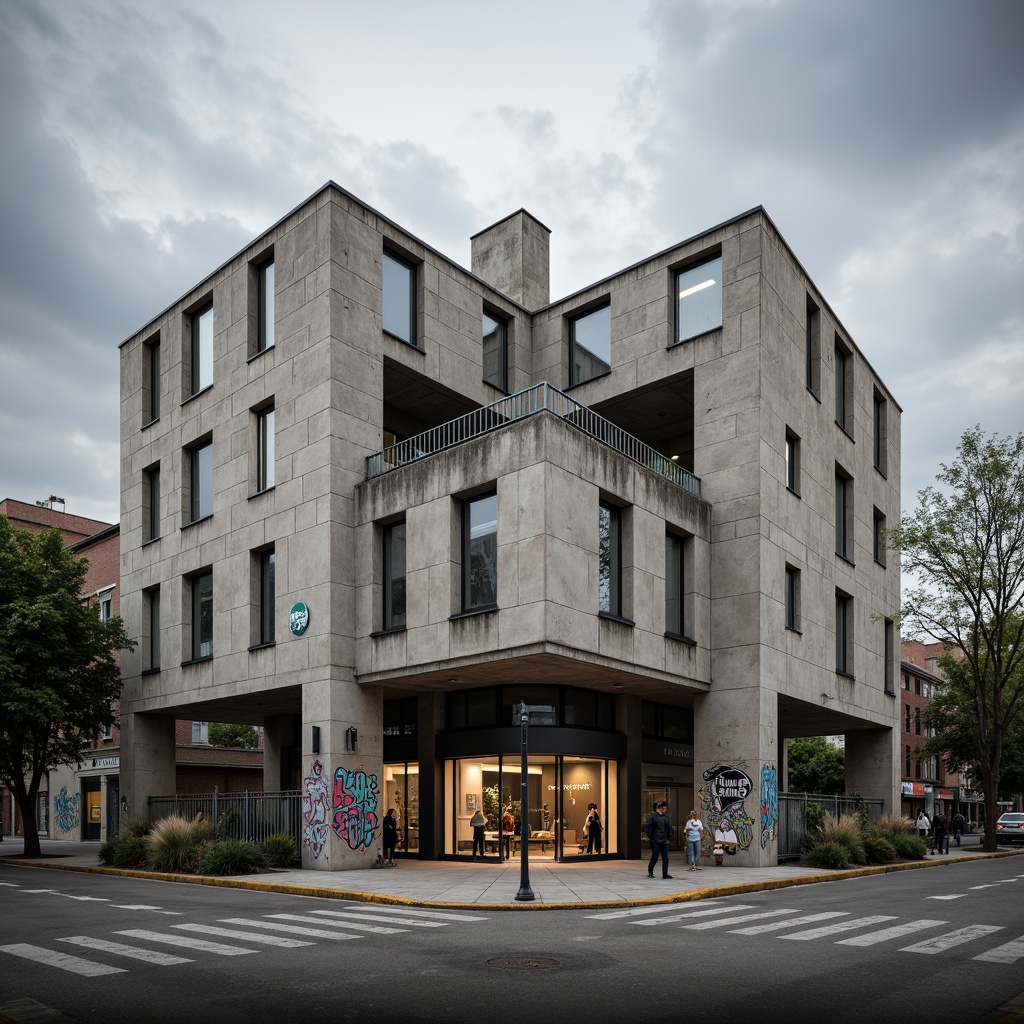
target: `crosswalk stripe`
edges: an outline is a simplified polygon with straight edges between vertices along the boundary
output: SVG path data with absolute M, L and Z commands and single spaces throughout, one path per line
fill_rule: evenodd
M 225 956 L 232 956 L 256 953 L 260 951 L 251 949 L 177 935 L 156 932 L 143 929 L 130 929 L 114 932 L 119 935 L 193 949 Z
M 712 908 L 690 910 L 686 912 L 674 914 L 670 916 L 634 921 L 629 923 L 641 926 L 659 926 L 711 915 L 719 915 L 726 912 L 755 909 L 753 905 L 734 904 L 726 908 L 719 906 Z
M 837 944 L 865 947 L 907 935 L 922 930 L 947 924 L 949 922 L 937 920 L 922 919 L 904 924 L 892 926 L 888 928 L 838 941 Z
M 589 919 L 600 920 L 608 920 L 638 916 L 661 914 L 679 910 L 678 904 L 669 904 L 660 906 L 646 907 L 634 907 L 595 914 L 586 915 Z M 703 900 L 700 906 L 720 905 L 724 901 L 718 900 Z
M 1016 939 L 974 957 L 975 960 L 999 963 L 1014 963 L 1024 956 L 1024 936 Z
M 0 951 L 39 963 L 61 969 L 81 976 L 92 977 L 126 972 L 123 968 L 101 964 L 68 954 L 24 943 L 0 946 Z
M 307 941 L 272 935 L 255 934 L 251 932 L 222 928 L 210 925 L 188 923 L 172 925 L 176 929 L 226 937 L 242 939 L 246 941 L 286 948 L 302 947 L 315 944 Z
M 282 932 L 309 937 L 337 940 L 357 940 L 364 936 L 321 929 L 317 929 L 268 921 L 239 918 L 221 919 L 220 923 L 229 924 Z
M 901 948 L 901 952 L 915 952 L 925 954 L 934 954 L 994 932 L 1002 930 L 1002 926 L 972 925 L 914 945 Z
M 682 928 L 690 930 L 708 930 L 751 921 L 797 913 L 796 909 L 780 909 L 749 914 L 740 914 L 735 916 L 723 917 L 691 924 L 683 924 Z
M 738 929 L 731 929 L 730 934 L 755 935 L 793 927 L 804 924 L 833 919 L 839 917 L 849 916 L 849 912 L 821 912 L 801 917 Z
M 64 942 L 144 961 L 159 966 L 167 966 L 193 962 L 192 960 L 182 957 L 93 937 L 81 935 L 60 938 L 58 941 Z
M 897 919 L 892 915 L 876 915 L 867 917 L 855 919 L 792 934 L 779 936 L 780 939 L 803 941 L 815 939 L 842 932 Z
M 389 927 L 373 924 L 346 920 L 342 921 L 325 921 L 320 917 L 290 914 L 267 915 L 270 919 L 292 921 L 301 923 L 324 924 L 377 934 L 388 935 L 396 935 L 407 931 L 409 929 Z M 314 913 L 324 914 L 329 912 L 319 911 Z
M 442 911 L 432 911 L 424 909 L 368 904 L 353 904 L 350 909 L 359 910 L 369 915 L 388 914 L 388 913 L 407 914 L 417 917 L 430 917 L 452 922 L 473 922 L 489 920 L 486 916 L 453 913 Z M 313 911 L 321 914 L 333 912 L 327 911 Z
M 445 927 L 447 923 L 433 920 L 417 920 L 409 918 L 399 918 L 380 915 L 374 919 L 387 924 L 399 924 L 405 927 L 438 928 Z M 356 920 L 361 918 L 365 919 L 363 915 L 355 912 L 322 910 L 315 913 L 328 916 Z

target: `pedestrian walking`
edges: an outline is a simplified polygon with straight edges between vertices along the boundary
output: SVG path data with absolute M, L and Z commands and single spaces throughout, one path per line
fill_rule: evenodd
M 501 819 L 501 838 L 502 848 L 504 852 L 504 859 L 508 860 L 511 856 L 510 849 L 515 827 L 514 819 L 510 807 L 506 806 Z
M 922 809 L 919 813 L 916 823 L 919 836 L 922 840 L 926 840 L 931 828 L 931 823 Z
M 935 844 L 933 854 L 948 854 L 949 849 L 946 819 L 941 809 L 936 809 L 932 820 L 933 832 Z
M 705 829 L 697 814 L 696 810 L 691 810 L 690 817 L 685 824 L 688 847 L 690 871 L 700 871 L 699 860 L 701 849 L 701 841 L 705 834 Z
M 481 809 L 477 808 L 470 822 L 473 832 L 473 847 L 472 858 L 475 862 L 478 852 L 481 859 L 484 859 L 485 851 L 485 831 L 487 820 Z
M 394 866 L 394 852 L 397 845 L 398 837 L 397 820 L 395 816 L 395 808 L 389 808 L 383 821 L 383 861 L 390 866 Z
M 587 818 L 585 828 L 588 841 L 588 847 L 587 851 L 588 855 L 593 853 L 595 848 L 597 853 L 601 855 L 602 843 L 602 833 L 603 827 L 597 807 L 595 803 L 588 804 L 589 813 Z
M 952 833 L 957 847 L 961 846 L 961 834 L 965 831 L 966 821 L 963 815 L 958 811 L 953 817 L 951 823 Z
M 660 801 L 656 806 L 655 810 L 649 817 L 645 825 L 645 832 L 651 843 L 652 852 L 648 867 L 648 877 L 654 878 L 654 869 L 660 856 L 662 863 L 662 879 L 669 879 L 673 877 L 668 873 L 670 842 L 675 831 L 667 814 L 667 801 Z

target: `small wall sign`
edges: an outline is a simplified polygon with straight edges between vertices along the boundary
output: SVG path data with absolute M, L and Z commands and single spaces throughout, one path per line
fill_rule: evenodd
M 308 608 L 304 602 L 297 602 L 291 607 L 289 618 L 289 624 L 291 632 L 297 636 L 301 636 L 308 626 L 310 617 Z

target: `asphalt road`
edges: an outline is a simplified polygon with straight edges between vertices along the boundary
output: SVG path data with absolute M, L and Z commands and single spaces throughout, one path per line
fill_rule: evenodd
M 1024 859 L 1011 858 L 950 864 L 942 870 L 910 871 L 675 905 L 604 910 L 429 910 L 0 865 L 0 1020 L 68 1022 L 205 1022 L 349 1021 L 478 1023 L 489 1018 L 536 1022 L 656 1020 L 838 1022 L 1024 1021 L 1024 1000 L 1016 1013 L 998 1009 L 1024 993 Z

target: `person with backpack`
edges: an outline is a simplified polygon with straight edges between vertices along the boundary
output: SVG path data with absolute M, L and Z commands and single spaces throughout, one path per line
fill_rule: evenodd
M 948 853 L 949 849 L 946 819 L 941 809 L 937 808 L 932 819 L 932 823 L 935 846 L 933 854 Z
M 645 823 L 645 832 L 651 843 L 652 852 L 648 867 L 648 877 L 654 878 L 654 869 L 660 856 L 662 863 L 662 879 L 669 879 L 673 877 L 668 872 L 670 842 L 675 831 L 667 814 L 667 802 L 663 800 L 658 802 L 655 809 Z

